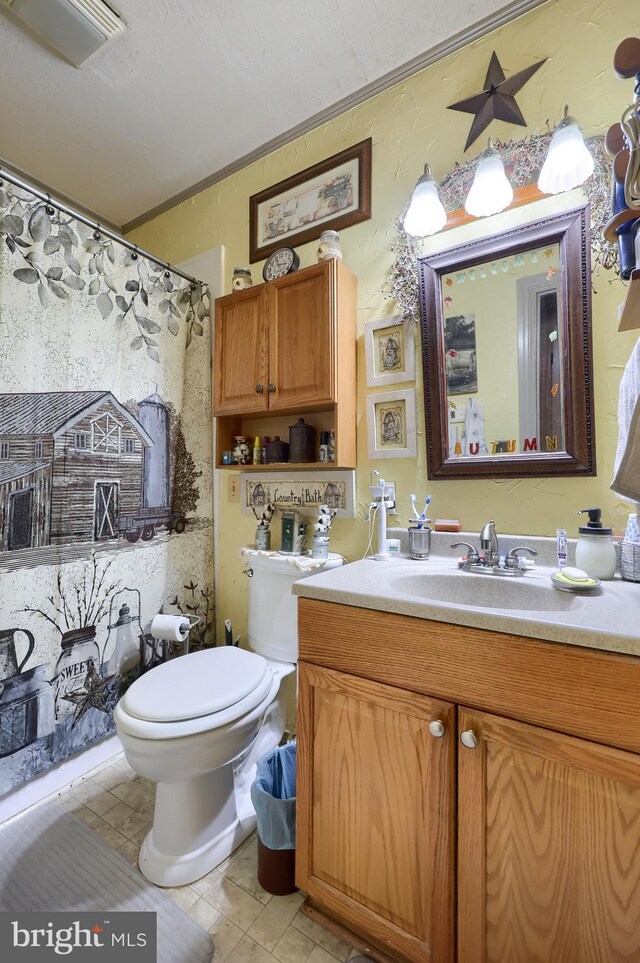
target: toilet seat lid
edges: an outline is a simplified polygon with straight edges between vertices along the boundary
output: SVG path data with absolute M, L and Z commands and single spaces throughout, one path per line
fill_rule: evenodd
M 152 722 L 173 722 L 189 720 L 216 713 L 232 706 L 249 696 L 262 682 L 268 670 L 268 663 L 263 657 L 251 652 L 231 646 L 226 646 L 192 653 L 179 657 L 155 667 L 134 682 L 122 698 L 122 705 L 129 715 Z

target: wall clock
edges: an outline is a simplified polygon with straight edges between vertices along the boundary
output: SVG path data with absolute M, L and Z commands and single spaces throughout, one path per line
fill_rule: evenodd
M 269 281 L 281 277 L 298 269 L 300 264 L 300 258 L 292 248 L 284 247 L 273 252 L 266 261 L 262 273 L 265 281 Z

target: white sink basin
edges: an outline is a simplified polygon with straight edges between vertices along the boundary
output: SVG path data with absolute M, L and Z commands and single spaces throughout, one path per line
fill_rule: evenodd
M 521 576 L 501 576 L 456 572 L 447 573 L 420 574 L 407 574 L 390 580 L 389 586 L 393 591 L 425 600 L 453 605 L 457 604 L 482 609 L 496 609 L 535 612 L 566 611 L 577 605 L 577 596 L 567 593 L 558 593 L 551 584 Z

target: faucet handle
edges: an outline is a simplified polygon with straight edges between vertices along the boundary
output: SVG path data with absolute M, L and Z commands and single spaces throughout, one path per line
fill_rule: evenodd
M 469 543 L 464 541 L 462 542 L 457 542 L 450 545 L 450 549 L 456 549 L 462 547 L 468 548 L 467 557 L 467 562 L 471 564 L 475 564 L 479 562 L 480 558 L 477 549 Z
M 519 568 L 519 558 L 518 553 L 526 552 L 533 557 L 538 555 L 537 551 L 524 546 L 520 547 L 516 546 L 510 550 L 505 557 L 505 568 Z

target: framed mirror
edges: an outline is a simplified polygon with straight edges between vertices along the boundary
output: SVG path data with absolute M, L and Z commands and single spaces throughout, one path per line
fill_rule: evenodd
M 593 400 L 591 326 L 591 264 L 589 238 L 589 205 L 426 256 L 418 260 L 428 475 L 438 479 L 596 474 Z

